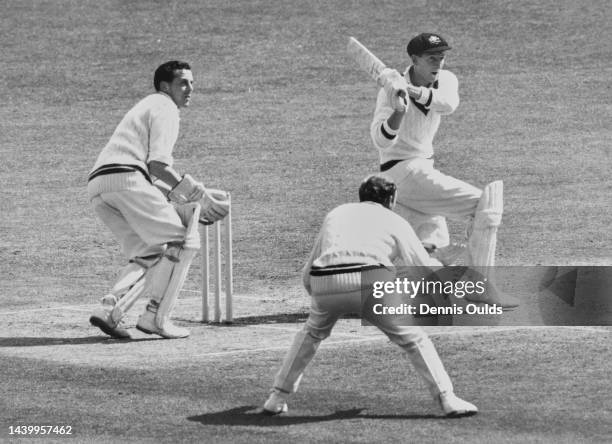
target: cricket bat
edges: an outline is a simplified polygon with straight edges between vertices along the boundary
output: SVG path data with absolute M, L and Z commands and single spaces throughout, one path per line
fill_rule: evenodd
M 380 75 L 387 66 L 354 37 L 350 37 L 347 47 L 348 54 L 356 61 L 360 68 L 366 72 L 381 87 L 383 86 Z

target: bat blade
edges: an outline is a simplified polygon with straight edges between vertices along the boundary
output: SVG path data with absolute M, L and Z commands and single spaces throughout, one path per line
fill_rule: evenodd
M 379 81 L 381 72 L 386 68 L 386 65 L 354 37 L 350 37 L 347 47 L 348 54 L 356 61 L 360 68 L 366 72 L 369 76 L 381 86 Z

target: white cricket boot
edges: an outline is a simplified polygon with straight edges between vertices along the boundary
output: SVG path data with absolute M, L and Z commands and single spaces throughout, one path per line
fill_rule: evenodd
M 447 417 L 461 417 L 476 415 L 479 409 L 474 405 L 458 397 L 452 392 L 448 392 L 444 393 L 441 393 L 438 398 L 440 406 Z
M 117 301 L 115 295 L 109 294 L 102 299 L 102 307 L 97 307 L 92 313 L 88 321 L 94 326 L 98 327 L 106 334 L 117 339 L 131 339 L 132 337 L 130 333 L 124 325 L 122 321 L 117 322 L 112 319 L 111 313 L 113 308 Z
M 276 415 L 288 412 L 288 407 L 286 401 L 289 395 L 288 393 L 284 393 L 276 389 L 274 389 L 267 400 L 264 404 L 263 409 L 263 413 L 269 415 Z
M 136 327 L 139 330 L 147 334 L 156 334 L 167 339 L 172 339 L 185 338 L 189 336 L 190 332 L 188 329 L 174 325 L 170 320 L 165 321 L 162 327 L 158 326 L 156 321 L 157 315 L 157 307 L 155 301 L 150 301 L 146 308 L 145 312 L 141 315 L 139 317 Z

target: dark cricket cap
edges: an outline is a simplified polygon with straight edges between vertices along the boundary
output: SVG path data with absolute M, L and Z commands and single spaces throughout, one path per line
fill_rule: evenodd
M 446 40 L 438 34 L 430 33 L 422 33 L 411 39 L 407 46 L 407 51 L 409 55 L 420 55 L 424 53 L 440 52 L 451 49 Z

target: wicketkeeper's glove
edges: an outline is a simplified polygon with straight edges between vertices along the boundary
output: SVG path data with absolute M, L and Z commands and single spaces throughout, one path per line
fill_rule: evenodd
M 228 192 L 221 190 L 207 188 L 201 200 L 201 205 L 200 222 L 208 225 L 225 218 L 229 212 L 231 203 L 230 196 Z

